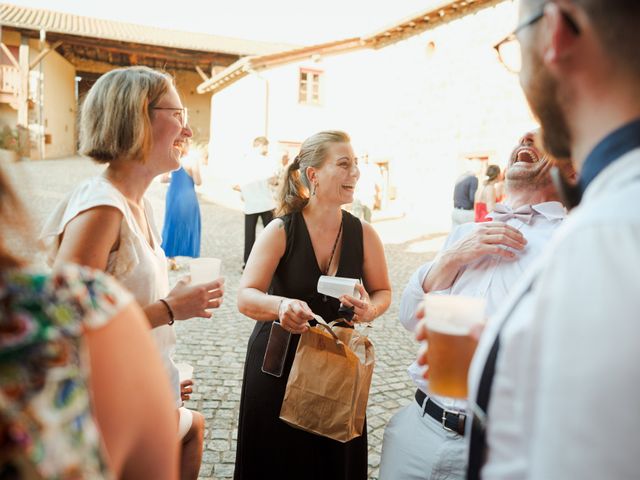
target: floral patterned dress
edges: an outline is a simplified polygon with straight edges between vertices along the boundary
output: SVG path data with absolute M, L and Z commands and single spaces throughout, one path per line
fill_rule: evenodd
M 121 309 L 132 301 L 132 297 L 107 276 L 89 269 L 67 266 L 50 275 L 24 269 L 8 270 L 0 274 L 0 478 L 90 479 L 111 478 L 100 436 L 93 414 L 89 389 L 89 363 L 84 347 L 83 330 L 102 327 Z

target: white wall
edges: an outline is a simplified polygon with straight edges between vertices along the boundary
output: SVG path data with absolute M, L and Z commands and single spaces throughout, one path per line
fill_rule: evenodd
M 468 154 L 485 153 L 491 156 L 490 162 L 504 165 L 512 148 L 523 133 L 534 125 L 516 76 L 507 72 L 498 60 L 492 46 L 514 28 L 517 12 L 515 2 L 508 1 L 382 49 L 360 51 L 324 58 L 317 62 L 305 61 L 264 71 L 260 75 L 269 81 L 269 138 L 273 145 L 278 141 L 300 141 L 321 129 L 343 129 L 350 134 L 357 154 L 368 153 L 372 160 L 389 160 L 391 181 L 397 187 L 398 201 L 409 214 L 423 219 L 434 229 L 445 229 L 449 227 L 453 184 L 462 170 L 462 159 Z M 246 151 L 252 138 L 264 132 L 264 81 L 254 75 L 249 75 L 212 97 L 212 152 L 221 171 L 233 168 L 226 164 L 236 162 L 239 152 Z M 322 106 L 298 105 L 298 74 L 300 66 L 324 70 Z M 435 50 L 428 49 L 429 42 L 435 43 Z
M 388 114 L 380 117 L 380 137 L 393 141 L 394 171 L 400 197 L 407 198 L 407 209 L 433 216 L 434 224 L 447 225 L 453 185 L 462 168 L 460 160 L 464 155 L 476 152 L 485 152 L 491 155 L 491 162 L 504 165 L 512 148 L 523 133 L 534 125 L 516 76 L 507 72 L 497 59 L 492 46 L 514 27 L 517 11 L 513 2 L 506 2 L 381 50 L 377 61 L 383 66 L 378 84 Z M 429 55 L 427 46 L 430 41 L 435 42 L 435 51 Z

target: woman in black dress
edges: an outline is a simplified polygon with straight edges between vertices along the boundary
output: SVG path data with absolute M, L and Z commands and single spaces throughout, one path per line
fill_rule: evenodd
M 351 203 L 359 172 L 348 135 L 337 131 L 325 131 L 308 138 L 303 144 L 299 154 L 287 170 L 280 198 L 280 217 L 271 222 L 259 237 L 248 260 L 241 282 L 238 297 L 239 311 L 258 321 L 249 340 L 243 381 L 236 456 L 235 479 L 363 480 L 367 478 L 367 442 L 366 423 L 362 435 L 346 443 L 339 442 L 294 428 L 279 419 L 281 405 L 300 334 L 308 330 L 308 322 L 313 323 L 312 311 L 328 321 L 337 319 L 340 301 L 317 294 L 317 281 L 322 274 L 362 279 L 364 286 L 360 285 L 360 300 L 349 296 L 341 297 L 342 303 L 355 309 L 355 322 L 371 322 L 389 307 L 391 293 L 383 246 L 374 229 L 340 208 L 342 204 Z M 261 368 L 272 323 L 276 318 L 292 335 L 282 376 L 278 378 L 262 372 Z

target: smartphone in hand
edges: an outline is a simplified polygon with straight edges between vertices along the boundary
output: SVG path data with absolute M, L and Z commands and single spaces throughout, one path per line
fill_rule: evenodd
M 283 372 L 286 358 L 291 337 L 291 333 L 285 330 L 279 322 L 273 321 L 265 353 L 261 370 L 263 372 L 276 377 L 281 377 Z

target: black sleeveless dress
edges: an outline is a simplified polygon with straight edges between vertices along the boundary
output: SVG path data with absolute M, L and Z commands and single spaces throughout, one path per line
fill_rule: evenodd
M 292 335 L 283 375 L 279 378 L 263 373 L 261 368 L 272 322 L 257 322 L 249 340 L 242 386 L 234 479 L 239 480 L 287 479 L 306 480 L 363 480 L 367 478 L 367 428 L 365 423 L 363 435 L 346 443 L 336 441 L 291 427 L 279 419 L 279 415 L 287 381 L 292 365 L 300 335 Z M 286 234 L 286 250 L 275 272 L 269 293 L 305 301 L 313 311 L 328 321 L 338 319 L 339 300 L 317 294 L 317 282 L 322 273 L 317 262 L 307 227 L 301 212 L 296 212 L 282 217 Z M 363 242 L 362 225 L 359 219 L 343 210 L 343 229 L 341 255 L 336 276 L 362 279 L 363 255 Z

